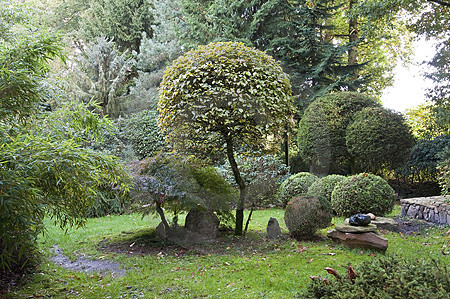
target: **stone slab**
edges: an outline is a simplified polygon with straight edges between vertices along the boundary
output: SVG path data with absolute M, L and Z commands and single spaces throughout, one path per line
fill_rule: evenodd
M 377 226 L 371 223 L 366 226 L 355 226 L 348 224 L 348 219 L 346 219 L 346 223 L 334 226 L 336 227 L 334 228 L 338 231 L 346 233 L 359 233 L 376 232 L 377 230 Z
M 372 232 L 364 233 L 347 233 L 341 232 L 333 229 L 327 232 L 327 236 L 333 240 L 352 248 L 368 248 L 377 250 L 384 251 L 388 248 L 388 240 Z

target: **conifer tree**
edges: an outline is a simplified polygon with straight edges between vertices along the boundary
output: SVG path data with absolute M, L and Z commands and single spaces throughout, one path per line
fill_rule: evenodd
M 73 89 L 76 97 L 86 103 L 92 100 L 97 103 L 102 109 L 99 113 L 104 116 L 108 114 L 112 117 L 116 117 L 120 115 L 120 105 L 127 95 L 127 91 L 128 77 L 135 63 L 134 59 L 127 57 L 127 51 L 121 54 L 117 50 L 113 41 L 108 40 L 104 37 L 98 37 L 96 43 L 88 46 L 85 51 L 78 56 L 74 71 Z

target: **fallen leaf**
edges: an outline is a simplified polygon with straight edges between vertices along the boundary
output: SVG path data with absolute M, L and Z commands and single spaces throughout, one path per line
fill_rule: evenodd
M 309 260 L 306 262 L 309 263 L 313 262 L 313 258 Z
M 331 253 L 323 253 L 323 255 L 328 255 L 333 256 L 337 254 L 335 253 L 329 252 Z

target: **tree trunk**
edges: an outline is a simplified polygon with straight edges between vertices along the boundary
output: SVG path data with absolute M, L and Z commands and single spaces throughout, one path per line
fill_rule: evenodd
M 249 215 L 247 219 L 244 231 L 244 233 L 246 233 L 248 229 L 249 223 L 250 223 L 252 214 L 254 209 L 252 205 L 252 207 L 250 211 Z
M 170 230 L 170 227 L 166 219 L 163 211 L 160 204 L 157 201 L 156 206 L 156 210 L 157 212 L 160 216 L 162 222 L 164 226 L 166 232 L 167 234 Z
M 285 159 L 285 163 L 289 168 L 289 148 L 288 131 L 288 126 L 286 126 L 285 129 L 284 137 L 284 141 Z
M 358 21 L 357 17 L 353 16 L 349 21 L 348 33 L 349 37 L 349 42 L 352 43 L 356 43 L 357 42 L 359 38 L 358 25 Z M 352 66 L 357 64 L 358 60 L 357 59 L 358 52 L 357 54 L 357 45 L 355 44 L 348 51 L 348 66 Z M 349 5 L 349 10 L 350 10 L 357 4 L 357 0 L 350 0 Z M 352 77 L 356 78 L 357 74 L 357 73 L 356 69 L 353 73 Z M 353 87 L 348 89 L 353 90 Z
M 243 229 L 244 210 L 246 193 L 246 188 L 245 183 L 242 178 L 236 162 L 234 157 L 233 140 L 231 137 L 227 136 L 225 137 L 226 143 L 227 157 L 229 161 L 235 180 L 239 188 L 240 193 L 236 211 L 235 235 L 242 235 Z

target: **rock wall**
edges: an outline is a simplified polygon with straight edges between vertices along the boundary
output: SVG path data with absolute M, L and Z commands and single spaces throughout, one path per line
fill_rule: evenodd
M 412 217 L 417 219 L 421 219 L 438 224 L 445 224 L 450 225 L 450 197 L 438 196 L 432 197 L 423 197 L 417 198 L 401 199 L 401 216 L 407 216 Z

